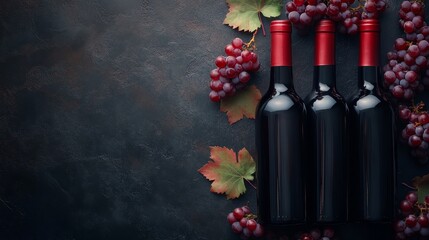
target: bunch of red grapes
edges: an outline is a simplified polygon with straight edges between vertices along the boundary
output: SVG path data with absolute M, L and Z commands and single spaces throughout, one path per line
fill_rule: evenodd
M 233 232 L 240 235 L 242 239 L 248 239 L 252 237 L 257 238 L 264 236 L 264 231 L 261 225 L 255 221 L 256 215 L 253 214 L 248 206 L 244 206 L 239 208 L 235 208 L 232 212 L 228 214 L 227 219 L 231 226 Z
M 384 67 L 384 82 L 389 91 L 391 96 L 399 103 L 399 115 L 402 120 L 406 121 L 406 125 L 402 132 L 402 136 L 412 149 L 411 154 L 418 158 L 422 163 L 426 163 L 429 154 L 428 147 L 429 140 L 426 129 L 428 128 L 428 115 L 424 110 L 424 104 L 420 104 L 416 107 L 412 107 L 412 102 L 417 92 L 422 91 L 429 88 L 429 28 L 424 20 L 424 4 L 420 1 L 410 1 L 406 0 L 401 3 L 399 14 L 400 18 L 399 23 L 400 27 L 404 30 L 405 38 L 396 38 L 394 45 L 394 50 L 387 53 L 388 62 Z
M 429 52 L 429 29 L 424 20 L 424 7 L 422 2 L 416 2 L 405 1 L 401 3 L 400 18 L 400 25 L 406 34 L 406 38 L 399 38 L 395 40 L 393 51 L 387 53 L 387 57 L 389 61 L 384 68 L 385 71 L 384 76 L 385 83 L 388 87 L 391 93 L 396 99 L 404 101 L 410 101 L 414 96 L 416 90 L 424 90 L 424 84 L 429 87 L 429 80 L 427 75 L 421 82 L 421 74 L 426 74 L 429 64 L 428 60 Z
M 218 56 L 215 61 L 216 68 L 210 71 L 210 77 L 211 78 L 210 85 L 211 91 L 209 95 L 210 99 L 215 102 L 218 102 L 227 96 L 233 96 L 236 92 L 236 91 L 244 88 L 251 77 L 249 73 L 258 71 L 260 67 L 260 63 L 256 54 L 251 50 L 253 49 L 247 47 L 239 37 L 232 40 L 231 44 L 226 45 L 225 50 L 226 56 Z
M 424 104 L 420 103 L 419 105 L 411 108 L 411 109 L 403 105 L 399 105 L 399 115 L 401 119 L 407 122 L 406 127 L 402 131 L 402 137 L 408 144 L 412 149 L 411 153 L 415 157 L 419 159 L 423 163 L 427 161 L 427 157 L 429 154 L 429 113 L 422 111 Z
M 330 240 L 334 239 L 334 233 L 333 229 L 329 228 L 326 228 L 323 232 L 318 229 L 314 229 L 312 230 L 308 233 L 303 233 L 299 234 L 292 239 L 295 240 Z
M 358 31 L 358 23 L 360 19 L 374 18 L 378 18 L 380 12 L 384 11 L 386 7 L 386 0 L 368 0 L 364 1 L 346 0 L 329 0 L 325 1 L 319 0 L 294 0 L 287 2 L 285 7 L 288 18 L 298 29 L 302 29 L 312 25 L 314 23 L 322 18 L 327 18 L 340 23 L 338 26 L 341 33 L 356 34 Z
M 404 218 L 396 222 L 395 227 L 396 236 L 395 237 L 396 240 L 415 239 L 429 239 L 429 214 L 428 210 L 429 204 L 429 196 L 425 196 L 424 202 L 418 202 L 418 196 L 416 192 L 411 192 L 405 196 L 407 197 L 400 203 L 400 210 Z
M 266 234 L 262 226 L 257 221 L 257 216 L 252 213 L 251 209 L 247 206 L 245 206 L 236 208 L 231 212 L 227 215 L 227 221 L 231 224 L 231 228 L 233 232 L 240 235 L 241 239 L 246 239 L 266 237 L 269 239 L 294 240 L 334 240 L 334 232 L 332 228 L 327 228 L 322 231 L 318 229 L 314 229 L 309 232 L 296 234 L 293 238 L 289 238 L 286 236 L 282 236 L 279 238 L 274 238 L 270 235 L 271 233 Z

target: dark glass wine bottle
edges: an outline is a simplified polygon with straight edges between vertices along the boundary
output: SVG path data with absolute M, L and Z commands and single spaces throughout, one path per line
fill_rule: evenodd
M 308 204 L 309 220 L 318 223 L 341 223 L 347 221 L 347 170 L 348 164 L 347 139 L 347 120 L 348 108 L 343 98 L 338 92 L 336 88 L 335 49 L 335 24 L 330 20 L 321 20 L 316 27 L 315 46 L 315 61 L 313 81 L 313 89 L 306 99 L 306 106 L 308 113 L 308 131 L 311 149 L 308 165 L 308 191 L 309 199 Z
M 304 223 L 306 219 L 305 206 L 304 147 L 304 128 L 306 112 L 304 103 L 295 91 L 293 83 L 291 61 L 291 23 L 287 20 L 276 20 L 271 22 L 271 78 L 268 92 L 264 95 L 257 109 L 256 124 L 256 145 L 258 154 L 257 169 L 257 178 L 258 220 L 267 227 L 273 227 L 291 224 Z
M 358 86 L 360 91 L 358 96 L 350 103 L 352 124 L 352 140 L 353 158 L 351 166 L 351 182 L 350 212 L 353 220 L 380 222 L 389 221 L 393 219 L 394 210 L 393 202 L 394 197 L 395 173 L 395 145 L 394 114 L 390 104 L 384 96 L 379 87 L 379 70 L 378 66 L 379 58 L 379 33 L 380 29 L 378 20 L 374 19 L 363 19 L 360 24 L 360 48 L 358 74 Z

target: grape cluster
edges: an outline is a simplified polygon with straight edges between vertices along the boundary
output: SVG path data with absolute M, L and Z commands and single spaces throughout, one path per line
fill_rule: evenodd
M 416 192 L 411 192 L 406 195 L 404 200 L 400 204 L 400 211 L 403 217 L 404 218 L 396 222 L 395 227 L 396 236 L 395 237 L 396 240 L 415 239 L 419 237 L 421 239 L 428 239 L 429 235 L 429 214 L 428 210 L 429 204 L 429 196 L 425 196 L 423 203 L 418 202 L 418 196 Z
M 318 229 L 314 229 L 312 230 L 308 233 L 303 233 L 299 234 L 293 239 L 300 240 L 330 240 L 334 239 L 334 233 L 333 229 L 329 228 L 326 228 L 323 232 Z
M 246 239 L 266 237 L 268 239 L 274 239 L 287 240 L 291 239 L 296 240 L 334 240 L 334 230 L 331 228 L 327 228 L 322 231 L 318 229 L 314 229 L 309 232 L 298 232 L 292 239 L 285 235 L 284 236 L 272 235 L 274 233 L 272 232 L 265 233 L 263 227 L 256 220 L 257 216 L 253 214 L 248 206 L 245 206 L 236 208 L 231 212 L 227 215 L 227 219 L 231 226 L 233 232 L 240 235 L 241 239 Z
M 250 80 L 250 72 L 256 72 L 260 67 L 260 63 L 257 54 L 250 50 L 252 48 L 246 49 L 247 45 L 243 43 L 242 39 L 238 38 L 234 38 L 230 44 L 226 45 L 225 50 L 226 56 L 218 56 L 215 61 L 216 69 L 211 70 L 210 75 L 211 80 L 210 85 L 211 91 L 209 95 L 210 99 L 215 102 L 219 102 L 223 98 L 227 96 L 231 96 L 235 94 L 237 90 L 243 89 L 248 81 Z
M 429 64 L 428 60 L 429 54 L 429 29 L 424 20 L 424 10 L 422 2 L 415 2 L 405 1 L 401 3 L 400 18 L 400 25 L 406 34 L 406 38 L 399 38 L 395 40 L 393 51 L 387 53 L 387 57 L 389 62 L 384 68 L 384 78 L 385 82 L 394 98 L 404 101 L 410 101 L 414 96 L 416 91 L 420 91 L 429 86 L 429 76 L 424 77 L 422 82 L 420 74 L 426 74 Z
M 419 105 L 411 108 L 411 109 L 403 105 L 399 105 L 399 115 L 401 119 L 408 123 L 402 131 L 402 137 L 408 144 L 412 149 L 412 155 L 418 158 L 423 162 L 427 161 L 427 157 L 429 153 L 429 113 L 422 111 L 424 104 L 420 103 Z
M 332 240 L 337 239 L 334 235 L 334 230 L 331 228 L 319 229 L 315 228 L 308 232 L 299 232 L 295 233 L 293 237 L 290 237 L 285 234 L 283 236 L 281 232 L 274 233 L 269 231 L 266 235 L 266 239 L 273 240 Z
M 248 206 L 242 206 L 244 207 L 235 208 L 232 212 L 227 215 L 227 219 L 231 226 L 233 232 L 240 235 L 242 239 L 248 239 L 252 237 L 256 238 L 263 237 L 264 233 L 262 226 L 255 220 L 256 216 L 253 214 Z
M 356 34 L 358 31 L 358 23 L 360 19 L 374 18 L 378 18 L 379 13 L 384 11 L 386 7 L 386 0 L 368 0 L 364 1 L 346 0 L 329 0 L 325 1 L 319 0 L 293 0 L 288 2 L 287 2 L 285 7 L 288 18 L 298 29 L 306 28 L 322 18 L 326 17 L 336 22 L 340 22 L 339 27 L 340 32 L 351 34 Z
M 404 30 L 405 36 L 396 39 L 393 45 L 394 50 L 387 53 L 388 62 L 384 67 L 384 83 L 390 94 L 400 104 L 398 111 L 400 118 L 405 121 L 406 125 L 402 132 L 402 136 L 405 141 L 412 149 L 411 153 L 423 163 L 425 163 L 429 154 L 428 146 L 429 142 L 428 130 L 427 113 L 423 111 L 424 105 L 420 104 L 416 107 L 409 107 L 417 93 L 429 88 L 429 27 L 424 20 L 424 3 L 418 0 L 414 1 L 405 0 L 401 3 L 399 14 L 400 18 L 399 23 L 400 27 Z

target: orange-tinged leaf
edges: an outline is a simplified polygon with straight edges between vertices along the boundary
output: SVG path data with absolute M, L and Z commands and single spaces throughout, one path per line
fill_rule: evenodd
M 220 110 L 227 113 L 229 123 L 232 124 L 240 120 L 244 117 L 250 118 L 254 120 L 256 112 L 256 108 L 261 98 L 261 93 L 257 87 L 253 85 L 237 92 L 234 96 L 222 100 L 220 106 Z
M 229 11 L 224 21 L 224 24 L 227 24 L 234 29 L 238 28 L 239 31 L 248 31 L 252 32 L 258 29 L 261 25 L 261 21 L 258 15 L 261 14 L 267 18 L 272 17 L 278 17 L 281 13 L 282 1 L 278 0 L 227 0 Z
M 205 176 L 208 180 L 213 181 L 211 185 L 211 191 L 220 194 L 226 194 L 227 199 L 232 199 L 237 198 L 246 191 L 244 180 L 252 181 L 254 178 L 253 174 L 254 174 L 256 168 L 255 163 L 249 152 L 244 148 L 239 151 L 237 160 L 237 154 L 231 149 L 224 147 L 213 146 L 215 147 L 210 147 L 211 152 L 210 161 L 198 170 L 201 174 Z

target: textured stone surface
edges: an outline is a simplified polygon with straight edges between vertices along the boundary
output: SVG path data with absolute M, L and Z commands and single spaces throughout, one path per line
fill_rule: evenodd
M 255 155 L 253 121 L 245 119 L 230 127 L 224 113 L 219 112 L 218 105 L 208 101 L 208 75 L 215 57 L 223 53 L 223 46 L 237 35 L 248 41 L 251 35 L 237 32 L 221 24 L 228 8 L 224 1 L 186 0 L 164 1 L 135 0 L 5 0 L 0 3 L 0 239 L 42 239 L 46 240 L 99 239 L 238 239 L 229 229 L 224 216 L 232 209 L 249 201 L 251 206 L 255 206 L 255 191 L 249 187 L 248 193 L 238 200 L 231 201 L 209 192 L 210 184 L 197 171 L 209 158 L 209 145 L 228 146 L 236 150 L 245 147 Z M 348 98 L 356 91 L 357 37 L 339 36 L 337 40 L 338 88 Z M 298 92 L 302 97 L 311 89 L 313 37 L 293 35 L 293 57 L 295 84 Z M 393 0 L 383 19 L 383 57 L 400 31 L 395 24 L 400 1 Z M 269 38 L 258 34 L 257 45 L 263 67 L 253 80 L 264 93 L 267 89 L 269 77 Z M 417 166 L 409 159 L 405 149 L 400 148 L 398 182 L 407 181 L 416 175 L 426 173 L 428 169 Z M 348 235 L 342 239 L 365 239 L 366 225 L 360 228 L 346 226 L 339 229 Z M 406 189 L 398 187 L 400 199 Z

